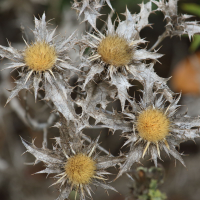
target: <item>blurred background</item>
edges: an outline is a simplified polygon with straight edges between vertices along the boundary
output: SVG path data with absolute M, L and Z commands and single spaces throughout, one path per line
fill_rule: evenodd
M 23 98 L 24 94 L 14 99 L 4 108 L 8 94 L 6 89 L 14 88 L 12 76 L 5 85 L 5 78 L 10 75 L 8 71 L 3 71 L 0 75 L 0 200 L 55 200 L 58 194 L 56 187 L 48 187 L 54 182 L 51 177 L 47 179 L 45 174 L 31 175 L 44 168 L 41 162 L 33 166 L 34 158 L 29 153 L 22 155 L 25 149 L 20 140 L 19 135 L 29 141 L 36 137 L 35 145 L 41 148 L 44 132 L 35 130 L 26 124 L 24 113 L 24 108 L 29 107 L 30 116 L 35 119 L 37 123 L 42 123 L 46 122 L 52 110 L 41 101 L 34 102 L 33 95 L 29 93 L 27 94 L 28 102 L 26 106 L 26 99 Z M 22 35 L 30 40 L 34 40 L 30 30 L 34 28 L 34 16 L 39 17 L 45 12 L 48 20 L 52 19 L 49 28 L 54 28 L 58 25 L 57 34 L 64 35 L 70 35 L 74 30 L 78 29 L 79 35 L 85 34 L 85 27 L 84 23 L 80 24 L 81 19 L 77 20 L 76 11 L 71 9 L 71 0 L 0 0 L 0 45 L 7 46 L 7 40 L 11 42 L 13 46 L 19 49 L 24 47 Z M 163 64 L 157 63 L 155 66 L 155 70 L 158 75 L 165 78 L 172 77 L 169 82 L 169 87 L 176 93 L 182 92 L 182 98 L 180 104 L 184 105 L 180 110 L 181 113 L 188 109 L 188 114 L 192 116 L 200 116 L 200 35 L 195 36 L 191 43 L 187 36 L 180 37 L 167 38 L 161 43 L 159 53 L 164 55 L 159 61 Z M 195 141 L 191 141 L 181 144 L 179 151 L 185 154 L 183 157 L 187 167 L 187 169 L 179 163 L 163 154 L 162 157 L 165 162 L 159 161 L 165 170 L 164 183 L 160 186 L 160 190 L 166 194 L 168 200 L 200 200 L 200 138 Z M 109 196 L 102 190 L 98 188 L 94 188 L 94 193 L 93 198 L 96 200 L 104 198 L 106 200 L 122 200 L 127 198 L 130 194 L 133 182 L 125 175 L 111 183 L 120 193 L 109 192 Z M 95 139 L 101 132 L 101 145 L 115 155 L 118 155 L 121 147 L 124 141 L 120 136 L 121 133 L 117 131 L 114 135 L 109 134 L 109 130 L 84 130 L 84 133 Z M 153 28 L 144 28 L 141 33 L 141 37 L 148 41 L 147 48 L 150 48 L 156 41 L 159 35 L 163 34 L 165 25 L 164 16 L 160 11 L 150 15 L 149 20 Z M 114 20 L 119 14 L 120 19 L 124 19 L 123 14 L 127 6 L 131 13 L 138 13 L 141 0 L 111 0 L 111 3 L 116 12 L 113 17 Z M 185 13 L 194 15 L 196 20 L 200 20 L 200 0 L 180 0 L 178 4 L 179 6 L 179 13 Z M 54 142 L 51 138 L 59 135 L 57 128 L 49 128 L 45 134 L 48 133 L 48 147 L 51 148 Z M 100 30 L 104 23 L 102 20 L 106 20 L 107 16 L 111 11 L 106 4 L 101 11 L 102 15 L 101 20 L 97 20 L 97 25 Z M 152 161 L 142 161 L 143 166 L 153 166 Z M 4 68 L 7 61 L 5 59 L 0 61 L 0 69 Z M 75 61 L 77 57 L 77 50 L 70 53 Z M 116 174 L 118 170 L 112 169 L 111 173 Z M 18 73 L 14 72 L 11 74 L 14 78 Z M 118 107 L 117 102 L 110 107 Z M 133 167 L 142 166 L 138 164 Z M 75 196 L 72 193 L 71 198 Z M 115 175 L 110 178 L 114 179 Z

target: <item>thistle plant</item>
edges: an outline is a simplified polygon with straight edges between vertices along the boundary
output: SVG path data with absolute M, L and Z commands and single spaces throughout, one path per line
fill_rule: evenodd
M 60 184 L 60 195 L 57 199 L 67 199 L 71 191 L 74 190 L 76 191 L 76 196 L 78 192 L 81 199 L 85 199 L 86 195 L 92 198 L 91 191 L 91 185 L 99 186 L 104 188 L 105 190 L 110 189 L 116 191 L 113 187 L 104 183 L 108 179 L 104 176 L 110 174 L 104 169 L 114 166 L 119 162 L 119 158 L 114 158 L 108 155 L 104 156 L 99 156 L 100 151 L 97 154 L 96 150 L 98 145 L 99 136 L 95 141 L 91 141 L 89 145 L 86 145 L 84 140 L 81 140 L 80 133 L 76 133 L 75 127 L 73 128 L 73 121 L 70 127 L 66 125 L 67 123 L 65 119 L 62 119 L 62 124 L 56 125 L 60 130 L 60 138 L 55 138 L 56 142 L 55 146 L 53 150 L 41 149 L 37 148 L 34 144 L 29 144 L 22 139 L 23 144 L 27 148 L 27 152 L 33 154 L 38 161 L 41 161 L 46 164 L 46 169 L 45 169 L 36 173 L 57 174 L 53 177 L 55 177 L 56 181 L 53 185 Z M 66 135 L 66 131 L 68 131 L 70 135 Z
M 32 142 L 21 139 L 26 151 L 35 157 L 35 163 L 42 162 L 46 168 L 35 173 L 38 174 L 44 173 L 48 175 L 53 174 L 54 182 L 50 188 L 57 187 L 59 192 L 57 200 L 68 199 L 71 192 L 75 190 L 75 199 L 78 194 L 81 200 L 92 198 L 93 187 L 101 187 L 107 191 L 109 189 L 117 192 L 117 188 L 110 185 L 111 181 L 118 181 L 119 177 L 125 174 L 129 175 L 135 164 L 149 159 L 153 161 L 156 169 L 159 160 L 166 161 L 161 152 L 171 155 L 185 166 L 184 159 L 180 156 L 184 154 L 178 151 L 180 144 L 189 140 L 194 140 L 200 136 L 200 118 L 179 113 L 181 94 L 175 94 L 167 85 L 168 78 L 159 77 L 154 70 L 155 63 L 163 56 L 159 51 L 162 40 L 169 36 L 179 36 L 186 34 L 191 38 L 196 34 L 200 34 L 200 25 L 195 21 L 186 21 L 192 16 L 177 14 L 177 0 L 167 0 L 151 1 L 140 4 L 140 12 L 132 15 L 127 7 L 124 15 L 126 20 L 114 19 L 109 13 L 103 29 L 97 28 L 96 20 L 101 17 L 101 8 L 106 5 L 114 12 L 110 0 L 74 0 L 71 7 L 76 10 L 79 18 L 84 17 L 82 23 L 86 23 L 86 29 L 79 38 L 76 32 L 72 33 L 69 37 L 65 36 L 59 39 L 55 28 L 51 31 L 44 12 L 41 18 L 34 17 L 35 27 L 33 31 L 34 41 L 30 42 L 24 39 L 24 49 L 18 50 L 9 43 L 9 47 L 0 45 L 0 56 L 11 61 L 0 74 L 4 74 L 6 69 L 13 69 L 18 71 L 18 76 L 14 82 L 15 86 L 11 91 L 6 103 L 12 103 L 17 95 L 27 98 L 24 93 L 20 94 L 21 90 L 33 92 L 35 103 L 42 99 L 45 105 L 51 107 L 53 118 L 50 117 L 46 124 L 38 125 L 27 113 L 24 121 L 32 128 L 44 131 L 44 137 L 41 149 Z M 122 136 L 125 140 L 121 150 L 119 155 L 113 155 L 98 142 L 100 135 L 93 140 L 87 134 L 88 129 L 110 130 L 115 138 L 115 131 L 120 131 Z M 140 33 L 145 27 L 151 27 L 149 16 L 157 11 L 163 12 L 166 22 L 165 32 L 161 35 L 152 47 L 148 49 L 146 38 L 141 38 Z M 52 125 L 59 130 L 59 136 L 54 138 L 55 142 L 52 148 L 47 147 L 48 135 L 46 131 Z M 148 180 L 151 185 L 148 194 L 148 199 L 153 195 L 157 195 L 151 192 L 157 191 L 165 200 L 166 196 L 156 190 L 157 188 L 152 180 Z M 130 94 L 129 89 L 137 86 L 141 89 L 135 92 L 139 93 L 140 99 Z M 120 104 L 119 109 L 109 109 L 114 100 Z M 110 171 L 114 167 L 118 170 L 114 177 Z M 70 53 L 76 49 L 76 59 L 72 58 Z M 153 10 L 152 4 L 157 4 L 157 9 Z

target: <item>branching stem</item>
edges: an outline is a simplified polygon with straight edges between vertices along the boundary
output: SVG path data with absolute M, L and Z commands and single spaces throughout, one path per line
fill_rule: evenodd
M 26 104 L 24 109 L 17 98 L 11 99 L 13 100 L 9 102 L 9 104 L 12 109 L 17 115 L 26 125 L 31 127 L 32 129 L 37 130 L 43 131 L 44 129 L 48 128 L 53 125 L 58 117 L 55 113 L 51 113 L 46 123 L 40 123 L 33 119 L 32 119 L 28 113 L 29 108 L 26 102 L 26 94 L 24 98 Z M 6 88 L 10 88 L 12 87 L 8 79 L 9 72 L 3 71 L 1 73 L 2 81 L 0 89 L 1 89 L 3 95 L 7 98 L 9 97 L 9 92 L 4 89 Z M 49 106 L 51 105 L 49 104 L 48 104 Z
M 114 157 L 111 153 L 99 145 L 97 145 L 97 148 L 101 151 L 112 157 Z M 81 137 L 88 142 L 91 143 L 92 141 L 89 137 L 82 133 L 81 132 Z
M 163 34 L 159 36 L 155 44 L 148 50 L 149 52 L 154 50 L 165 38 L 169 36 L 169 34 L 167 30 L 165 30 L 165 32 Z

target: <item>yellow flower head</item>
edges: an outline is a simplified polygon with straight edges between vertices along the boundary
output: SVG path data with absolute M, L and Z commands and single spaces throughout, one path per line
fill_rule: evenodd
M 129 44 L 126 39 L 117 35 L 109 35 L 102 39 L 102 40 L 99 45 L 97 51 L 99 55 L 100 55 L 102 60 L 106 63 L 117 67 L 124 66 L 130 63 L 132 59 L 133 54 L 133 50 L 129 45 Z
M 86 155 L 84 154 L 78 154 L 74 156 L 69 158 L 65 166 L 65 171 L 70 182 L 74 185 L 86 184 L 90 183 L 95 173 L 96 168 L 96 164 L 94 160 Z
M 42 42 L 37 42 L 29 46 L 25 49 L 24 57 L 26 65 L 32 70 L 38 72 L 39 72 L 51 69 L 54 65 L 56 61 L 57 55 L 56 57 L 56 52 L 54 46 L 52 46 L 44 41 Z
M 162 140 L 169 134 L 170 128 L 170 122 L 166 115 L 160 110 L 158 109 L 149 108 L 146 110 L 142 111 L 139 115 L 137 120 L 136 127 L 139 133 L 139 136 L 145 140 L 149 141 L 150 142 L 157 142 Z

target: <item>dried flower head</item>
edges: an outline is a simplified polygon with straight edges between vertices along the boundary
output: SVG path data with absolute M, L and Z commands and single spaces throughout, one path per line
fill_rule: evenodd
M 35 29 L 33 32 L 35 37 L 35 41 L 29 45 L 25 40 L 26 46 L 22 51 L 15 50 L 9 43 L 9 47 L 0 46 L 0 56 L 4 58 L 5 57 L 11 60 L 12 62 L 8 68 L 16 69 L 21 68 L 21 72 L 19 73 L 20 79 L 16 81 L 16 87 L 12 91 L 10 96 L 7 101 L 7 103 L 14 97 L 17 95 L 20 90 L 25 89 L 31 89 L 33 86 L 35 93 L 35 99 L 37 98 L 37 94 L 39 89 L 40 89 L 39 84 L 41 81 L 43 84 L 42 89 L 46 88 L 48 83 L 51 85 L 53 81 L 51 77 L 54 79 L 56 79 L 57 74 L 63 75 L 64 72 L 70 74 L 69 70 L 78 70 L 70 64 L 67 55 L 68 51 L 72 46 L 75 39 L 72 34 L 69 38 L 64 38 L 58 42 L 54 42 L 54 38 L 55 28 L 52 32 L 47 30 L 47 25 L 45 19 L 45 12 L 40 20 L 35 17 Z
M 98 147 L 98 143 L 99 137 L 93 142 L 93 141 L 88 145 L 80 138 L 80 134 L 75 133 L 75 128 L 73 122 L 66 124 L 57 124 L 60 129 L 60 137 L 56 138 L 56 144 L 53 150 L 45 148 L 40 149 L 36 147 L 33 143 L 31 144 L 22 139 L 22 141 L 28 152 L 35 156 L 36 160 L 39 160 L 45 163 L 46 169 L 36 173 L 57 174 L 53 177 L 58 180 L 52 185 L 60 185 L 60 193 L 59 200 L 63 200 L 69 197 L 70 192 L 73 190 L 80 194 L 80 199 L 83 200 L 88 194 L 91 198 L 91 185 L 99 186 L 104 188 L 105 190 L 110 189 L 116 191 L 113 187 L 110 186 L 105 183 L 106 179 L 105 175 L 111 174 L 107 172 L 104 169 L 114 166 L 119 163 L 119 159 L 114 157 L 108 156 L 99 156 L 99 152 L 95 152 Z
M 88 33 L 79 43 L 81 49 L 81 53 L 80 57 L 82 60 L 80 68 L 88 69 L 88 73 L 86 76 L 85 81 L 83 85 L 83 90 L 90 80 L 94 79 L 99 76 L 101 80 L 107 79 L 111 85 L 115 85 L 118 91 L 117 96 L 121 103 L 122 110 L 124 110 L 125 102 L 127 99 L 129 102 L 129 96 L 127 90 L 132 86 L 129 81 L 134 80 L 143 81 L 149 73 L 155 73 L 149 68 L 147 66 L 144 61 L 149 59 L 155 61 L 163 55 L 153 52 L 149 52 L 145 49 L 138 49 L 139 45 L 146 42 L 146 41 L 140 38 L 139 33 L 144 27 L 149 26 L 148 22 L 148 18 L 151 12 L 151 2 L 144 4 L 143 2 L 141 5 L 141 11 L 137 14 L 132 15 L 127 8 L 125 13 L 126 19 L 125 21 L 119 21 L 118 27 L 115 30 L 115 24 L 112 23 L 110 16 L 108 18 L 107 29 L 105 34 L 103 34 L 96 29 L 96 34 L 92 34 Z M 159 85 L 163 85 L 161 84 L 158 76 L 154 75 L 155 82 L 159 82 Z M 84 54 L 86 48 L 90 49 L 91 54 L 89 55 Z
M 130 144 L 130 150 L 127 156 L 127 159 L 121 168 L 118 177 L 120 176 L 130 168 L 134 162 L 138 162 L 148 153 L 150 153 L 153 160 L 157 167 L 157 158 L 161 159 L 160 152 L 163 148 L 168 155 L 170 154 L 180 161 L 184 165 L 185 165 L 183 160 L 178 152 L 177 153 L 176 147 L 178 147 L 181 142 L 191 139 L 192 140 L 199 137 L 200 118 L 191 118 L 185 114 L 181 115 L 177 115 L 176 112 L 179 106 L 177 104 L 180 98 L 180 94 L 177 99 L 174 99 L 171 103 L 167 101 L 163 96 L 153 89 L 154 84 L 150 78 L 145 81 L 143 93 L 143 97 L 139 103 L 136 103 L 134 100 L 131 104 L 131 111 L 129 110 L 124 111 L 125 115 L 127 115 L 131 120 L 133 124 L 133 133 L 125 133 L 124 136 L 128 139 L 124 145 Z

